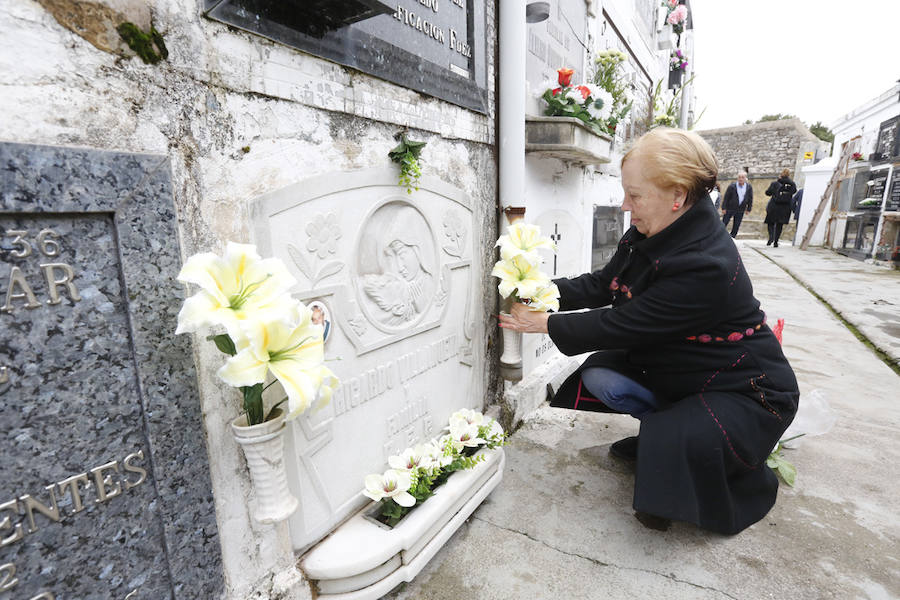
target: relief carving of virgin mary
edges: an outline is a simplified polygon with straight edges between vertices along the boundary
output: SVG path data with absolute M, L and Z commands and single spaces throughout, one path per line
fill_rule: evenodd
M 427 309 L 434 296 L 436 284 L 435 277 L 436 272 L 434 242 L 430 227 L 422 214 L 410 205 L 402 202 L 390 202 L 376 210 L 362 232 L 358 259 L 358 271 L 364 293 L 363 305 L 370 316 L 376 322 L 389 327 L 403 327 L 414 324 Z

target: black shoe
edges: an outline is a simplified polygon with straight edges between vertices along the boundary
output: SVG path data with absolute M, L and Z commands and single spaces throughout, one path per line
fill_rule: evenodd
M 770 239 L 768 240 L 766 245 L 768 246 L 772 244 L 774 240 Z
M 773 247 L 777 248 L 778 247 L 779 247 L 778 241 L 777 240 L 773 243 Z
M 631 436 L 618 441 L 610 445 L 609 453 L 616 457 L 628 461 L 636 461 L 637 455 L 639 437 L 635 436 Z

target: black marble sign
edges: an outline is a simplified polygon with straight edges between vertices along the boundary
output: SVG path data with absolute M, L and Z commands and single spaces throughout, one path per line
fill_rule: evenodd
M 900 164 L 894 166 L 890 181 L 888 195 L 885 206 L 885 211 L 900 211 Z
M 323 0 L 206 0 L 206 13 L 209 17 L 378 77 L 481 113 L 487 113 L 487 71 L 485 32 L 485 0 L 394 0 L 389 3 L 382 0 L 348 0 L 341 3 Z
M 174 278 L 180 265 L 168 157 L 69 148 L 0 143 L 0 423 L 0 469 L 0 599 L 42 600 L 219 598 L 223 589 L 221 558 L 195 377 L 187 338 L 174 335 L 175 319 L 183 299 Z
M 879 127 L 879 132 L 874 151 L 870 157 L 873 162 L 882 162 L 890 160 L 895 157 L 900 156 L 900 116 L 896 116 L 881 123 Z

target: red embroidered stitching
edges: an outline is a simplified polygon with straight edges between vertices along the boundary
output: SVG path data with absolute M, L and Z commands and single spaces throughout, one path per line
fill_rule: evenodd
M 760 399 L 760 404 L 767 410 L 775 416 L 779 421 L 783 420 L 779 413 L 766 402 L 763 391 L 756 385 L 756 381 L 763 378 L 767 377 L 764 373 L 759 377 L 749 379 L 752 388 L 759 393 Z
M 742 263 L 740 255 L 738 255 L 738 263 L 732 280 L 730 284 L 729 283 L 729 287 L 733 285 L 735 282 L 740 269 L 742 265 Z
M 719 369 L 707 380 L 699 394 L 701 401 L 719 428 L 726 440 L 728 446 L 734 456 L 745 466 L 751 469 L 755 469 L 759 466 L 754 466 L 749 464 L 737 453 L 730 440 L 729 435 L 707 403 L 703 395 L 703 393 L 709 384 L 723 369 Z M 746 355 L 744 352 L 729 368 L 733 368 L 739 364 Z

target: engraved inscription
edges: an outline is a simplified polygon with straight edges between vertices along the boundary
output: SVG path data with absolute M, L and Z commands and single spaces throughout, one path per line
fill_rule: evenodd
M 365 313 L 377 323 L 393 328 L 404 327 L 414 324 L 430 305 L 434 295 L 437 266 L 434 237 L 425 218 L 418 210 L 408 203 L 396 201 L 387 203 L 375 211 L 362 230 L 357 261 L 357 265 L 364 294 L 361 298 Z
M 6 251 L 7 258 L 19 260 L 40 255 L 49 258 L 57 257 L 61 251 L 57 233 L 51 229 L 42 229 L 33 239 L 28 230 L 16 230 L 10 229 L 5 231 L 5 237 L 13 239 L 9 242 L 10 248 Z M 35 293 L 33 284 L 42 278 L 36 278 L 32 271 L 24 271 L 20 265 L 10 265 L 4 303 L 0 308 L 0 312 L 12 313 L 16 307 L 34 309 L 41 306 Z M 49 298 L 45 301 L 49 305 L 59 305 L 62 301 L 60 287 L 73 303 L 82 300 L 74 281 L 76 272 L 70 265 L 60 262 L 39 262 L 38 266 L 42 273 Z M 32 276 L 31 282 L 26 273 Z

